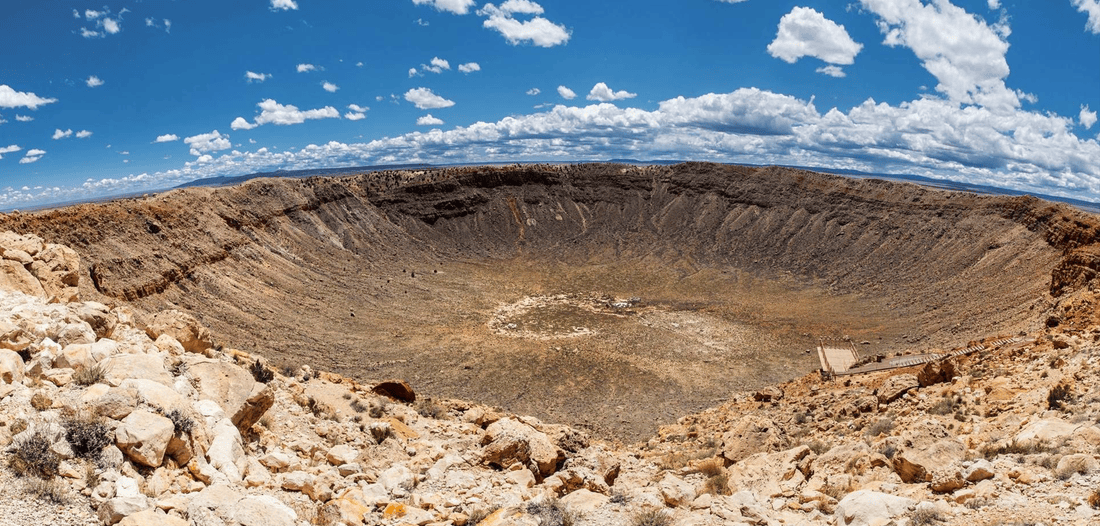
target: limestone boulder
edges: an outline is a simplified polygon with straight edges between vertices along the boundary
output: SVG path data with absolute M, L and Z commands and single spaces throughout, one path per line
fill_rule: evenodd
M 326 458 L 331 465 L 338 466 L 354 462 L 358 458 L 359 452 L 354 448 L 346 444 L 341 444 L 330 449 L 327 453 Z
M 82 320 L 90 325 L 95 332 L 97 338 L 105 338 L 111 335 L 118 322 L 117 318 L 106 305 L 96 302 L 87 301 L 73 306 L 74 314 Z
M 189 314 L 175 310 L 167 310 L 155 314 L 146 326 L 146 332 L 149 338 L 155 340 L 164 333 L 171 336 L 181 344 L 187 352 L 205 354 L 214 346 L 209 332 L 199 321 Z
M 902 449 L 894 454 L 893 463 L 894 470 L 904 483 L 912 483 L 931 482 L 933 478 L 933 472 L 946 466 L 950 466 L 964 459 L 966 452 L 966 447 L 956 439 L 945 439 L 936 442 L 927 447 L 911 447 Z
M 143 379 L 153 381 L 169 387 L 173 385 L 173 378 L 166 368 L 164 362 L 165 357 L 159 354 L 120 354 L 111 357 L 103 362 L 106 372 L 106 380 L 109 385 L 118 386 L 126 379 Z
M 790 450 L 774 453 L 760 453 L 753 455 L 730 467 L 729 472 L 729 482 L 731 487 L 752 491 L 758 500 L 762 501 L 787 492 L 792 492 L 799 488 L 806 480 L 804 473 L 798 468 L 813 453 L 807 446 L 800 446 Z
M 402 380 L 386 380 L 374 386 L 371 390 L 377 394 L 391 398 L 395 400 L 407 403 L 415 402 L 416 396 L 415 392 L 409 384 Z
M 46 297 L 46 292 L 39 280 L 19 262 L 6 259 L 0 261 L 0 289 L 18 292 L 33 296 Z
M 242 498 L 231 507 L 230 518 L 241 526 L 295 526 L 297 519 L 297 515 L 295 511 L 274 497 L 266 495 L 255 495 Z
M 264 384 L 255 381 L 251 374 L 243 368 L 233 364 L 225 362 L 207 361 L 191 365 L 188 369 L 189 376 L 198 382 L 197 388 L 199 399 L 213 401 L 220 407 L 226 416 L 233 417 L 239 414 L 243 415 L 247 412 L 245 408 L 253 394 L 264 389 Z
M 174 433 L 174 425 L 172 421 L 160 415 L 143 410 L 137 410 L 132 412 L 121 421 L 116 431 L 116 445 L 133 461 L 142 465 L 155 468 L 161 465 L 169 441 Z
M 933 385 L 950 381 L 958 375 L 953 358 L 943 361 L 931 362 L 922 367 L 916 376 L 920 387 L 927 387 Z
M 1050 443 L 1062 439 L 1071 437 L 1079 428 L 1084 427 L 1082 424 L 1076 424 L 1056 419 L 1044 419 L 1029 424 L 1016 435 L 1015 440 L 1021 443 L 1033 443 L 1042 441 Z
M 1066 476 L 1076 473 L 1087 475 L 1096 471 L 1098 467 L 1097 461 L 1091 454 L 1071 454 L 1062 457 L 1059 461 L 1056 468 L 1056 473 Z
M 5 349 L 0 349 L 0 383 L 13 384 L 22 382 L 25 375 L 25 365 L 21 357 L 16 352 Z
M 373 505 L 368 505 L 360 501 L 355 499 L 351 496 L 355 492 L 348 492 L 348 494 L 332 500 L 325 504 L 320 511 L 318 517 L 321 524 L 364 524 L 364 518 L 374 510 Z
M 585 489 L 581 489 L 567 495 L 561 499 L 561 503 L 567 511 L 580 515 L 592 512 L 608 503 L 610 499 L 608 496 Z
M 741 418 L 722 438 L 722 456 L 732 462 L 738 462 L 756 453 L 781 451 L 789 447 L 789 439 L 783 429 L 773 421 L 763 416 L 757 415 L 752 415 Z
M 101 504 L 97 511 L 97 515 L 104 524 L 109 525 L 113 525 L 118 523 L 128 516 L 134 515 L 140 512 L 152 508 L 147 498 L 143 496 L 130 496 L 128 497 L 116 497 L 108 500 Z
M 683 506 L 689 504 L 696 498 L 697 494 L 695 487 L 691 484 L 670 473 L 667 473 L 658 484 L 658 488 L 665 504 L 672 507 Z
M 880 404 L 888 404 L 900 398 L 906 393 L 911 390 L 920 387 L 920 383 L 916 375 L 910 374 L 901 374 L 889 378 L 878 390 L 878 399 Z
M 212 432 L 213 436 L 206 454 L 207 460 L 210 465 L 227 477 L 230 482 L 238 483 L 243 480 L 246 461 L 243 445 L 243 441 L 238 429 L 227 419 L 223 419 L 214 426 Z
M 917 502 L 911 499 L 867 490 L 859 490 L 844 497 L 838 504 L 834 515 L 839 526 L 875 526 L 888 524 L 893 520 L 908 513 L 916 506 Z
M 987 460 L 983 459 L 979 459 L 963 470 L 962 475 L 968 482 L 974 483 L 993 478 L 996 474 L 993 464 Z
M 275 393 L 274 389 L 271 385 L 255 382 L 252 386 L 252 390 L 248 397 L 235 413 L 232 413 L 231 419 L 241 432 L 246 432 L 256 423 L 260 420 L 267 410 L 273 406 L 275 401 Z
M 490 425 L 482 439 L 483 450 L 482 462 L 495 467 L 506 468 L 517 462 L 527 467 L 540 478 L 553 474 L 565 459 L 565 453 L 550 441 L 547 435 L 526 424 L 517 421 L 511 418 L 504 418 Z
M 41 237 L 34 234 L 27 234 L 21 235 L 10 231 L 0 232 L 0 249 L 7 250 L 18 250 L 26 253 L 31 256 L 35 256 L 43 249 L 44 243 Z
M 188 526 L 188 521 L 171 515 L 151 509 L 148 509 L 128 516 L 119 522 L 119 526 Z
M 74 289 L 79 285 L 80 269 L 80 259 L 78 254 L 68 246 L 53 244 L 47 244 L 42 251 L 35 255 L 35 260 L 30 266 L 30 270 L 40 282 L 48 296 L 58 297 L 67 300 L 75 299 Z

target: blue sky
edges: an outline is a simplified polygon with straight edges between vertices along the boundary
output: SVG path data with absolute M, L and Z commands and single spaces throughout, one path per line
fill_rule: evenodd
M 0 209 L 171 187 L 197 178 L 275 170 L 416 162 L 439 163 L 599 160 L 615 158 L 704 160 L 761 164 L 785 164 L 924 175 L 1100 202 L 1100 0 L 810 0 L 552 1 L 394 0 L 60 1 L 5 3 L 0 27 L 0 145 Z

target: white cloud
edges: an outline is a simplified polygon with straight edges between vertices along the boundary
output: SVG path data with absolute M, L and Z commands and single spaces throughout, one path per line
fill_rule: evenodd
M 840 78 L 846 77 L 846 73 L 840 67 L 833 65 L 829 65 L 820 67 L 815 70 L 817 73 L 821 73 L 830 76 Z
M 417 125 L 424 126 L 431 126 L 442 125 L 445 123 L 441 119 L 434 117 L 430 114 L 427 114 L 417 119 Z
M 458 70 L 463 73 L 467 73 L 476 72 L 482 70 L 479 64 L 475 62 L 469 62 L 458 66 Z
M 560 84 L 557 90 L 558 94 L 563 98 L 567 100 L 571 100 L 576 97 L 576 93 L 572 90 Z
M 357 62 L 356 65 L 358 67 L 363 67 L 364 63 L 361 61 L 359 62 Z
M 228 135 L 222 135 L 216 130 L 209 133 L 201 134 L 185 138 L 184 143 L 190 145 L 190 154 L 196 156 L 200 156 L 207 153 L 227 149 L 231 147 Z
M 309 120 L 329 118 L 339 118 L 340 114 L 334 107 L 328 106 L 317 109 L 302 111 L 294 105 L 282 105 L 271 99 L 267 99 L 257 104 L 261 111 L 260 115 L 256 116 L 254 125 L 241 117 L 236 118 L 231 124 L 232 130 L 249 130 L 261 125 L 268 124 L 284 125 L 299 124 Z
M 56 99 L 40 97 L 33 93 L 27 92 L 19 92 L 7 85 L 0 85 L 0 108 L 9 108 L 26 107 L 33 110 L 39 106 L 55 102 L 58 100 Z
M 427 27 L 431 24 L 429 22 L 419 18 L 413 22 L 417 24 L 418 25 L 423 27 Z
M 53 140 L 56 140 L 72 136 L 73 132 L 71 129 L 66 130 L 56 129 L 52 137 Z
M 1080 111 L 1078 119 L 1080 124 L 1089 130 L 1098 120 L 1096 111 L 1090 111 L 1089 106 L 1087 105 L 1082 105 Z
M 988 0 L 988 5 L 991 10 L 995 10 L 1000 8 L 1000 0 Z
M 88 39 L 95 38 L 103 37 L 104 35 L 103 33 L 85 28 L 82 27 L 80 31 L 81 36 Z
M 1072 5 L 1080 12 L 1087 13 L 1088 17 L 1086 25 L 1086 30 L 1094 34 L 1100 34 L 1100 0 L 1070 0 Z
M 88 87 L 96 87 L 100 86 L 104 84 L 104 81 L 93 75 L 88 77 L 85 82 Z
M 26 116 L 18 114 L 15 116 L 16 121 L 23 122 L 29 122 L 34 120 L 34 118 L 30 116 Z
M 823 14 L 811 8 L 801 7 L 794 7 L 791 12 L 781 18 L 775 39 L 766 48 L 771 56 L 792 63 L 805 56 L 815 57 L 831 64 L 848 65 L 854 63 L 854 57 L 862 50 L 862 45 L 853 41 L 843 26 L 825 18 Z
M 171 20 L 167 19 L 162 20 L 164 21 L 165 29 L 166 33 L 170 33 L 170 31 L 172 24 Z
M 80 19 L 81 17 L 81 16 L 78 10 L 74 9 L 72 13 L 74 18 L 76 19 Z
M 20 151 L 22 148 L 17 145 L 11 145 L 6 147 L 0 147 L 0 159 L 3 159 L 3 154 L 11 153 Z
M 231 123 L 231 129 L 235 131 L 238 130 L 250 130 L 256 127 L 257 125 L 250 123 L 242 117 L 236 117 Z
M 422 76 L 422 74 L 420 74 L 416 68 L 410 68 L 408 71 L 408 78 L 412 78 L 416 76 Z
M 535 15 L 542 14 L 545 10 L 538 4 L 529 0 L 507 0 L 501 4 L 499 9 L 503 12 L 507 13 L 528 14 Z
M 325 81 L 321 83 L 324 90 L 331 93 L 335 93 L 339 89 L 338 85 Z
M 101 22 L 102 27 L 106 33 L 111 34 L 116 34 L 121 31 L 120 21 L 108 18 L 104 18 Z
M 91 20 L 96 19 L 105 14 L 104 12 L 95 11 L 90 9 L 85 11 L 85 15 L 86 19 Z
M 743 2 L 748 0 L 718 0 L 716 1 L 727 3 L 738 3 Z
M 246 71 L 246 75 L 245 75 L 247 82 L 251 83 L 254 82 L 263 82 L 272 76 L 269 74 L 261 73 L 257 73 L 250 71 Z
M 318 69 L 316 65 L 310 64 L 298 64 L 296 68 L 299 73 L 314 71 Z
M 475 4 L 474 0 L 413 0 L 414 5 L 422 5 L 426 4 L 431 6 L 440 11 L 445 11 L 460 15 L 464 15 L 468 13 L 470 8 Z
M 363 106 L 360 106 L 356 104 L 350 104 L 346 107 L 354 112 L 363 113 L 367 112 L 371 108 Z
M 626 91 L 620 91 L 616 92 L 612 90 L 603 82 L 598 82 L 591 90 L 587 96 L 587 100 L 606 102 L 627 99 L 636 97 L 636 93 L 630 93 Z
M 46 151 L 38 149 L 32 149 L 27 151 L 24 157 L 20 159 L 19 164 L 27 164 L 36 162 L 42 158 L 46 153 Z
M 173 142 L 179 140 L 178 136 L 174 134 L 167 134 L 163 135 L 157 136 L 154 142 L 157 143 Z
M 355 121 L 365 119 L 366 115 L 363 113 L 349 112 L 344 113 L 344 118 L 351 121 Z
M 93 135 L 93 132 L 86 130 L 81 130 L 81 131 L 75 133 L 76 138 L 87 138 Z
M 299 5 L 293 0 L 271 0 L 271 10 L 297 10 Z
M 525 93 L 530 96 L 535 96 L 540 94 L 541 90 L 538 88 L 532 88 Z
M 452 107 L 455 103 L 440 96 L 435 94 L 428 88 L 421 88 L 411 89 L 405 93 L 404 98 L 415 105 L 419 109 L 434 109 Z
M 912 50 L 925 68 L 939 81 L 935 89 L 956 104 L 978 104 L 1002 113 L 1020 107 L 1019 94 L 1005 86 L 1004 80 L 1010 72 L 1005 56 L 1009 46 L 1007 41 L 1008 27 L 1002 24 L 991 26 L 979 18 L 945 0 L 941 0 L 928 4 L 915 0 L 860 0 L 862 6 L 878 16 L 877 25 L 885 36 L 884 43 L 889 46 L 903 46 Z
M 491 3 L 486 4 L 476 13 L 487 18 L 483 23 L 483 27 L 496 30 L 502 34 L 509 44 L 516 45 L 526 42 L 542 47 L 551 47 L 564 44 L 569 40 L 570 34 L 564 26 L 552 22 L 540 16 L 536 16 L 530 20 L 520 21 L 514 18 L 513 14 L 528 14 L 524 11 L 511 11 L 504 8 L 514 9 L 531 4 L 538 7 L 541 13 L 541 6 L 532 2 L 508 0 L 500 8 Z

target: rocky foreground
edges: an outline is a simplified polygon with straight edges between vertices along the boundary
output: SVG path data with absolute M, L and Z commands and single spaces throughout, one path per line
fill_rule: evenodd
M 1013 524 L 1095 524 L 1100 522 L 1100 395 L 1100 291 L 1096 280 L 1058 301 L 1043 331 L 1000 346 L 989 343 L 1010 335 L 990 335 L 985 351 L 926 366 L 837 379 L 813 375 L 755 393 L 733 393 L 728 403 L 665 427 L 647 443 L 628 446 L 597 441 L 571 428 L 460 401 L 424 399 L 399 380 L 367 385 L 308 367 L 273 371 L 263 358 L 219 346 L 195 319 L 176 310 L 150 314 L 78 299 L 79 260 L 70 249 L 30 236 L 0 234 L 0 447 L 0 524 L 243 525 L 590 525 L 827 524 L 848 525 Z

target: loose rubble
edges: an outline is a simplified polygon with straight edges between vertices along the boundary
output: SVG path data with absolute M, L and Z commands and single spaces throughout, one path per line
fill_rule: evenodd
M 146 315 L 122 306 L 80 301 L 76 290 L 79 260 L 70 250 L 32 237 L 0 233 L 0 424 L 0 524 L 257 525 L 637 525 L 641 513 L 655 513 L 677 525 L 753 525 L 1094 524 L 1100 521 L 1100 395 L 1100 308 L 1097 291 L 1084 290 L 1061 301 L 1061 317 L 1075 320 L 1024 340 L 939 364 L 831 380 L 814 374 L 755 393 L 735 393 L 728 403 L 668 425 L 646 443 L 628 446 L 597 441 L 574 429 L 464 401 L 428 399 L 397 379 L 370 385 L 303 366 L 293 371 L 273 371 L 262 357 L 215 345 L 209 332 L 191 316 L 172 310 Z

